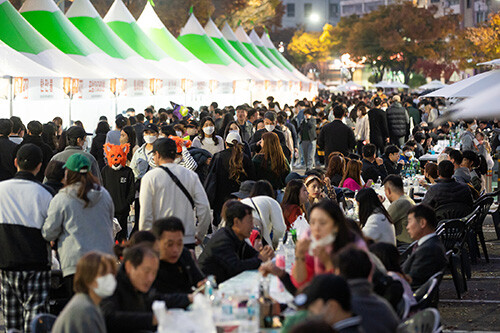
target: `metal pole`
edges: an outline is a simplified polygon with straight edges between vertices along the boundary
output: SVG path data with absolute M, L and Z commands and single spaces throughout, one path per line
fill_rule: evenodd
M 13 78 L 11 75 L 9 78 L 9 106 L 10 110 L 9 112 L 11 118 L 13 115 L 13 99 L 14 91 L 13 82 Z

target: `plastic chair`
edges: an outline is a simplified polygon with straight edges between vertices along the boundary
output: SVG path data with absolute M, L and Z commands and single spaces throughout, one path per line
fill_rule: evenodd
M 437 307 L 439 299 L 439 286 L 442 280 L 444 273 L 445 272 L 441 271 L 432 276 L 421 286 L 416 290 L 413 294 L 418 303 L 411 307 L 410 312 L 422 310 L 431 307 Z
M 415 315 L 399 325 L 397 329 L 397 333 L 438 333 L 443 331 L 440 324 L 440 317 L 439 313 L 436 309 L 432 308 L 428 308 L 415 314 Z
M 57 318 L 55 315 L 49 314 L 38 314 L 32 321 L 30 327 L 31 325 L 31 329 L 32 333 L 50 333 L 55 322 Z
M 472 210 L 471 206 L 466 206 L 462 204 L 453 203 L 440 206 L 435 209 L 436 215 L 438 221 L 453 219 L 459 219 L 464 217 L 470 214 Z
M 483 224 L 486 217 L 489 213 L 490 208 L 493 203 L 494 199 L 491 195 L 482 199 L 475 204 L 475 209 L 478 210 L 478 215 L 475 220 L 471 227 L 471 233 L 474 240 L 475 249 L 477 249 L 477 255 L 479 258 L 479 250 L 477 246 L 477 241 L 479 240 L 486 262 L 489 262 L 489 258 L 486 245 L 485 240 L 483 229 Z

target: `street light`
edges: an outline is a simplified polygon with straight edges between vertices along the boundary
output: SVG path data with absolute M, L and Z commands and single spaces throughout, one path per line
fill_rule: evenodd
M 312 13 L 311 15 L 310 13 L 309 20 L 312 22 L 316 23 L 320 21 L 320 16 L 318 14 L 314 13 Z

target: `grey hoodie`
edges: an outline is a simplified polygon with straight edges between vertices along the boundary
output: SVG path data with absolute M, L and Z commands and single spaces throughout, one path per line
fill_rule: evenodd
M 90 201 L 87 207 L 85 207 L 85 202 L 77 197 L 77 193 L 80 183 L 76 183 L 60 190 L 58 194 L 53 198 L 49 206 L 48 215 L 42 228 L 42 235 L 48 241 L 58 241 L 58 252 L 60 257 L 63 276 L 67 276 L 75 273 L 78 260 L 86 253 L 90 251 L 98 251 L 110 254 L 113 254 L 113 246 L 114 242 L 113 233 L 113 224 L 114 208 L 112 199 L 106 189 L 102 187 L 91 190 L 87 195 Z
M 465 184 L 470 183 L 471 181 L 471 175 L 469 169 L 465 167 L 461 167 L 457 169 L 456 169 L 452 178 L 453 178 L 458 182 Z

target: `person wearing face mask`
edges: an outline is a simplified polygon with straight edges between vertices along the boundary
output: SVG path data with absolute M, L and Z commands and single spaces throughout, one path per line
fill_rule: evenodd
M 77 264 L 73 288 L 76 293 L 57 318 L 51 332 L 56 333 L 64 333 L 68 332 L 77 333 L 86 333 L 90 332 L 101 333 L 107 332 L 103 315 L 99 308 L 99 305 L 103 299 L 112 295 L 116 288 L 116 264 L 113 257 L 106 254 L 93 251 L 86 254 L 79 260 Z
M 153 124 L 146 124 L 144 131 L 144 138 L 145 144 L 137 149 L 133 155 L 132 159 L 130 163 L 130 167 L 134 172 L 136 180 L 140 180 L 147 172 L 156 166 L 153 159 L 153 146 L 154 142 L 158 139 L 158 127 Z
M 477 129 L 477 125 L 476 120 L 470 120 L 464 122 L 467 128 L 466 129 L 462 134 L 460 137 L 461 147 L 461 151 L 470 150 L 471 150 L 477 153 L 478 149 L 476 144 L 477 140 L 475 140 L 475 133 Z
M 201 121 L 200 126 L 200 133 L 193 141 L 192 145 L 196 148 L 201 148 L 206 150 L 213 155 L 223 150 L 224 150 L 224 143 L 223 139 L 219 136 L 215 134 L 215 124 L 212 118 L 206 117 Z
M 275 133 L 278 137 L 279 141 L 286 158 L 290 163 L 291 159 L 291 152 L 286 145 L 286 139 L 282 131 L 276 128 L 277 117 L 275 112 L 271 111 L 267 111 L 264 116 L 264 128 L 257 131 L 254 134 L 251 138 L 249 144 L 252 152 L 258 154 L 261 150 L 263 146 L 262 140 L 262 136 L 266 133 L 271 132 Z
M 188 137 L 189 135 L 189 140 L 194 140 L 198 133 L 198 125 L 197 121 L 193 120 L 187 124 L 186 127 L 186 133 Z
M 65 163 L 71 155 L 78 153 L 84 155 L 90 161 L 91 165 L 90 172 L 97 178 L 99 183 L 102 183 L 101 173 L 100 172 L 98 163 L 94 157 L 89 153 L 85 152 L 83 148 L 86 143 L 87 134 L 83 128 L 79 126 L 72 126 L 65 132 L 67 140 L 68 146 L 62 151 L 51 158 L 51 161 L 59 161 Z M 46 181 L 46 178 L 43 180 Z
M 236 133 L 240 135 L 241 138 L 241 129 L 237 122 L 235 121 L 231 121 L 227 126 L 224 132 L 224 138 L 227 138 L 228 134 L 231 133 Z M 251 151 L 248 142 L 242 139 L 243 149 L 244 154 L 247 155 L 250 159 L 252 156 Z
M 42 236 L 49 242 L 56 241 L 63 274 L 63 287 L 70 297 L 73 293 L 73 280 L 78 260 L 86 253 L 94 250 L 112 254 L 114 241 L 113 230 L 114 207 L 113 201 L 108 191 L 98 183 L 97 179 L 89 172 L 91 164 L 84 154 L 74 154 L 69 158 L 64 166 L 65 170 L 65 187 L 61 189 L 51 202 L 47 214 L 42 230 Z

